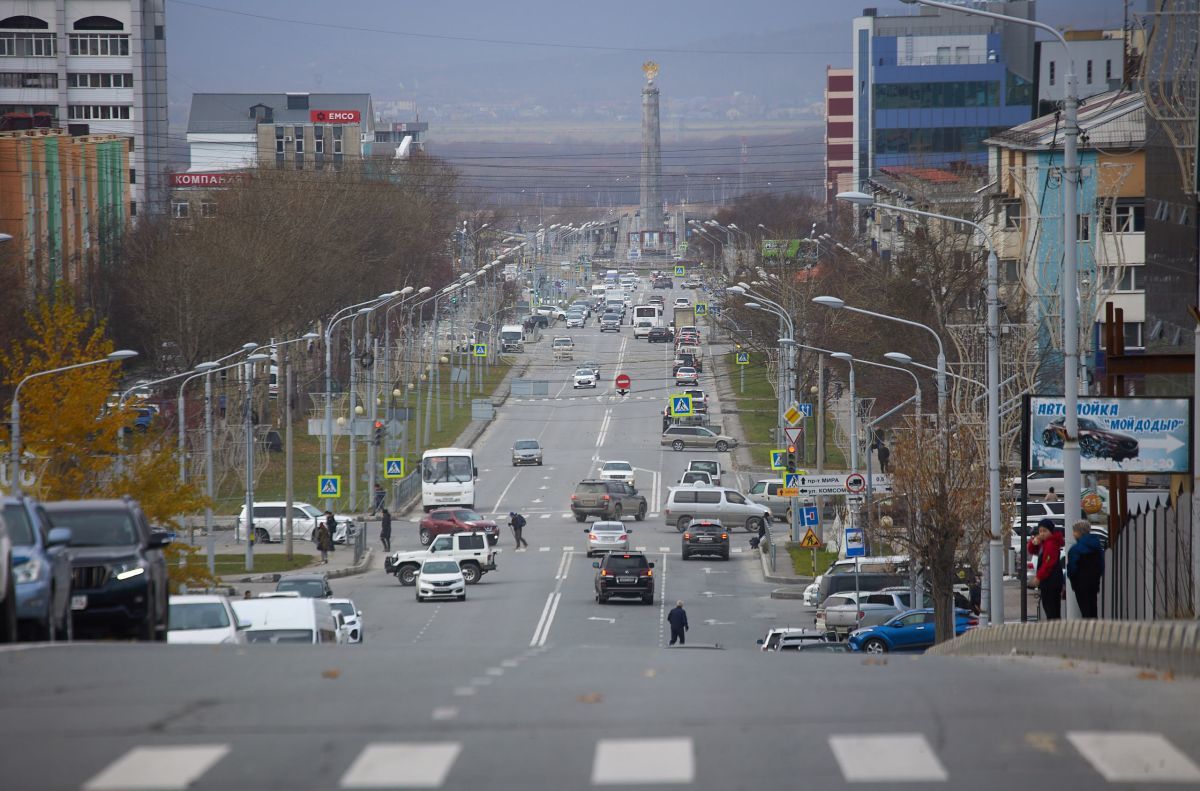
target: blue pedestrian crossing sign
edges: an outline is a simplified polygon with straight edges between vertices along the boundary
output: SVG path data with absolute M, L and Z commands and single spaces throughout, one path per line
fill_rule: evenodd
M 486 343 L 478 343 L 473 345 L 473 356 L 478 357 L 486 357 L 488 353 Z
M 750 361 L 750 352 L 740 351 L 736 353 L 736 364 L 741 365 L 748 365 Z
M 404 477 L 404 469 L 405 461 L 403 457 L 389 457 L 384 459 L 384 475 L 385 479 L 396 479 Z
M 694 315 L 698 317 L 707 315 L 707 303 L 696 303 L 694 307 Z
M 689 416 L 693 414 L 692 399 L 690 395 L 685 394 L 683 395 L 672 395 L 671 400 L 670 408 L 672 416 Z
M 675 276 L 679 277 L 683 277 L 686 273 L 686 269 L 684 265 L 676 265 L 674 268 L 674 272 Z
M 320 498 L 341 498 L 341 476 L 337 475 L 318 475 L 318 489 Z
M 788 473 L 784 475 L 785 480 L 784 487 L 791 489 L 795 488 L 799 488 L 801 475 L 798 473 Z
M 817 506 L 803 506 L 800 513 L 801 521 L 801 526 L 812 528 L 819 526 L 819 516 Z
M 782 449 L 775 449 L 770 451 L 770 465 L 772 470 L 784 470 L 787 466 L 786 450 Z

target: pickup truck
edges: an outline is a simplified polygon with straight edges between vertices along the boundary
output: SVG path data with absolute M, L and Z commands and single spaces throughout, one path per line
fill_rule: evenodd
M 894 616 L 911 608 L 910 595 L 906 589 L 901 591 L 860 592 L 857 604 L 853 603 L 854 591 L 848 591 L 830 597 L 823 609 L 818 610 L 815 626 L 822 631 L 836 632 L 841 637 L 846 636 L 855 629 L 882 624 Z
M 485 533 L 477 531 L 437 536 L 426 550 L 395 552 L 385 558 L 385 572 L 396 576 L 402 585 L 411 586 L 416 583 L 416 575 L 424 561 L 433 556 L 455 560 L 459 564 L 465 581 L 469 584 L 476 584 L 484 573 L 496 570 L 496 556 L 500 550 L 492 548 Z

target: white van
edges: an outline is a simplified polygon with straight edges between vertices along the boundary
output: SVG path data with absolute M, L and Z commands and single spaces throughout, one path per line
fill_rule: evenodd
M 502 352 L 519 352 L 523 351 L 524 341 L 524 333 L 522 325 L 503 325 L 500 330 L 499 337 Z
M 245 631 L 246 643 L 293 644 L 339 644 L 339 623 L 328 601 L 324 599 L 284 597 L 277 597 L 233 601 L 234 610 L 240 620 L 250 623 Z
M 666 525 L 675 527 L 681 534 L 694 519 L 716 519 L 731 529 L 736 526 L 742 526 L 749 532 L 757 533 L 760 527 L 770 523 L 771 513 L 769 509 L 757 503 L 752 502 L 735 490 L 718 487 L 690 485 L 670 488 L 663 512 Z

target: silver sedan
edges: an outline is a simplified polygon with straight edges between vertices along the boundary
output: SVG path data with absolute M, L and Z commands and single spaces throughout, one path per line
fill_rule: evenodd
M 612 551 L 627 552 L 630 548 L 629 534 L 632 532 L 621 521 L 598 521 L 583 529 L 588 535 L 587 557 L 594 555 Z

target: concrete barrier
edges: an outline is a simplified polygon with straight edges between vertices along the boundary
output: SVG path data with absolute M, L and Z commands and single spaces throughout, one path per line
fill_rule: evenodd
M 1059 657 L 1144 667 L 1185 675 L 1200 676 L 1200 621 L 1163 621 L 1145 622 L 1090 620 L 1060 621 L 1004 625 L 974 630 L 954 640 L 936 646 L 927 653 L 946 655 L 1005 655 L 1016 654 Z

